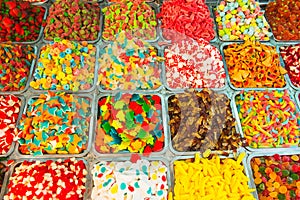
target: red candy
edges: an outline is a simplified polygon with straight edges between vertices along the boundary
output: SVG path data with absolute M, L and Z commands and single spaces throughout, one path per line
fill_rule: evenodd
M 9 96 L 0 96 L 0 153 L 3 154 L 7 153 L 9 150 L 13 141 L 14 141 L 18 132 L 17 128 L 16 127 L 16 123 L 19 115 L 21 103 L 21 100 L 15 96 L 11 95 L 7 95 Z
M 193 1 L 185 0 L 171 0 L 169 1 L 164 1 L 161 8 L 161 12 L 157 16 L 162 22 L 161 28 L 163 29 L 163 35 L 166 39 L 176 41 L 180 41 L 182 37 L 187 36 L 196 40 L 202 38 L 208 41 L 212 40 L 216 36 L 213 27 L 213 20 L 210 16 L 210 12 L 204 0 L 197 0 Z

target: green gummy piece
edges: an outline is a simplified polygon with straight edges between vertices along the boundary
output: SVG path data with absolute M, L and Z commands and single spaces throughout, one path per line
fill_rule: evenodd
M 150 137 L 147 139 L 146 143 L 152 145 L 154 144 L 154 138 L 151 134 Z
M 144 104 L 142 107 L 145 112 L 148 112 L 150 110 L 150 106 L 148 104 Z
M 259 185 L 259 189 L 264 190 L 265 190 L 265 186 L 264 183 L 262 183 Z
M 133 4 L 132 2 L 128 2 L 127 5 L 128 9 L 130 9 Z
M 142 139 L 147 137 L 147 132 L 142 129 L 138 132 L 137 137 Z
M 155 21 L 150 21 L 150 25 L 155 26 L 157 25 L 157 22 Z
M 280 194 L 280 192 L 277 196 L 279 200 L 285 200 L 286 198 L 287 197 L 283 194 Z
M 125 107 L 125 102 L 121 101 L 117 101 L 114 105 L 114 108 L 117 109 L 123 109 L 124 105 Z
M 274 173 L 275 171 L 276 173 L 281 171 L 280 170 L 278 167 L 275 167 L 274 169 Z
M 138 16 L 138 21 L 142 22 L 144 20 L 144 16 L 143 15 L 139 15 L 141 16 Z
M 52 18 L 50 20 L 50 24 L 53 24 L 55 20 L 56 19 Z
M 282 170 L 282 176 L 287 177 L 290 173 L 288 170 Z
M 64 12 L 64 16 L 66 16 L 67 18 L 68 14 L 67 12 L 66 12 Z
M 294 190 L 290 190 L 290 196 L 291 198 L 295 198 L 296 196 L 296 194 Z
M 105 131 L 107 133 L 110 131 L 111 127 L 109 123 L 110 122 L 105 122 L 102 126 L 102 127 Z
M 299 179 L 299 175 L 294 173 L 293 174 L 292 173 L 290 177 L 294 180 L 297 181 Z
M 225 35 L 225 31 L 223 30 L 219 30 L 219 34 L 220 36 L 224 36 Z
M 116 9 L 115 12 L 116 15 L 119 15 L 120 13 L 120 9 Z

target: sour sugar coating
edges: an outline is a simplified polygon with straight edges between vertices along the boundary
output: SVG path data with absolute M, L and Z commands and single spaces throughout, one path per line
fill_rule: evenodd
M 202 39 L 199 39 L 198 42 L 191 40 L 184 40 L 177 43 L 173 43 L 171 46 L 166 48 L 164 53 L 165 61 L 166 78 L 167 84 L 170 88 L 174 89 L 179 88 L 221 88 L 225 86 L 225 80 L 226 76 L 221 54 L 217 48 L 209 43 Z
M 91 102 L 90 98 L 77 96 L 71 94 L 57 93 L 57 94 L 49 92 L 50 93 L 42 94 L 36 98 L 31 98 L 28 103 L 26 112 L 20 121 L 19 130 L 20 128 L 19 141 L 20 146 L 19 151 L 23 154 L 41 155 L 44 154 L 78 154 L 82 152 L 87 148 L 89 129 L 91 117 Z
M 29 3 L 30 2 L 11 0 L 4 0 L 0 2 L 0 42 L 14 41 L 15 42 L 32 42 L 38 40 L 41 29 L 45 12 L 45 8 L 38 6 L 34 6 Z
M 275 154 L 271 156 L 255 157 L 251 159 L 251 166 L 254 177 L 254 183 L 255 183 L 259 199 L 276 199 L 280 200 L 291 199 L 300 199 L 300 168 L 299 155 L 283 155 Z
M 79 43 L 67 40 L 56 39 L 55 41 L 45 45 L 46 46 L 41 47 L 41 52 L 39 56 L 35 70 L 33 74 L 33 79 L 30 83 L 31 87 L 36 90 L 55 90 L 72 91 L 76 92 L 80 90 L 88 90 L 93 87 L 94 83 L 94 79 L 96 58 L 96 48 L 94 45 L 83 42 Z
M 97 132 L 95 140 L 96 145 L 95 146 L 97 151 L 101 153 L 107 153 L 128 152 L 135 153 L 135 152 L 147 154 L 163 150 L 165 137 L 163 130 L 162 113 L 162 108 L 160 96 L 154 95 L 131 94 L 125 93 L 123 94 L 119 93 L 115 96 L 108 96 L 100 98 L 98 102 L 98 111 Z
M 132 32 L 136 37 L 147 40 L 152 40 L 156 39 L 157 35 L 156 30 L 157 24 L 156 15 L 154 9 L 148 4 L 143 0 L 128 0 L 112 4 L 102 9 L 104 17 L 104 29 L 101 37 L 105 40 L 114 40 L 117 34 L 121 32 L 121 31 Z
M 32 63 L 35 56 L 33 47 L 28 45 L 6 44 L 0 44 L 0 63 L 1 67 L 0 76 L 0 91 L 21 91 L 25 89 L 28 79 Z
M 254 0 L 224 0 L 220 2 L 215 11 L 215 15 L 220 39 L 225 41 L 232 40 L 255 40 L 268 41 L 272 35 L 269 24 L 268 24 L 260 7 L 258 2 Z
M 284 41 L 296 40 L 300 40 L 300 2 L 296 0 L 274 0 L 276 1 L 269 2 L 266 8 L 266 12 L 265 13 L 267 19 L 271 26 L 274 37 L 278 40 Z
M 86 178 L 87 172 L 85 164 L 83 160 L 76 160 L 73 158 L 65 160 L 58 159 L 60 160 L 32 161 L 24 161 L 15 167 L 11 177 L 9 178 L 9 182 L 7 188 L 8 191 L 4 197 L 4 200 L 13 200 L 36 199 L 40 199 L 83 200 L 84 194 L 86 190 Z
M 167 200 L 168 184 L 167 175 L 168 169 L 163 162 L 159 161 L 150 161 L 142 159 L 143 160 L 139 160 L 135 163 L 129 162 L 131 161 L 115 162 L 101 161 L 94 165 L 92 172 L 94 185 L 92 191 L 92 200 L 118 200 L 122 199 L 133 200 L 149 199 L 154 200 Z
M 280 47 L 280 53 L 285 65 L 286 70 L 293 85 L 297 87 L 300 87 L 300 44 L 298 44 L 294 45 L 284 46 Z
M 285 81 L 284 76 L 287 72 L 280 64 L 279 55 L 276 50 L 276 47 L 272 46 L 266 45 L 257 41 L 256 42 L 252 42 L 248 40 L 241 44 L 237 43 L 230 44 L 224 48 L 224 53 L 231 84 L 235 87 L 240 88 L 281 88 L 286 85 Z
M 160 78 L 161 70 L 159 66 L 159 61 L 161 61 L 161 58 L 157 56 L 157 50 L 149 43 L 137 38 L 134 38 L 130 33 L 122 31 L 117 35 L 116 40 L 112 41 L 102 52 L 100 52 L 98 76 L 98 83 L 103 89 L 108 90 L 139 90 L 156 89 L 162 85 Z
M 100 6 L 96 3 L 88 3 L 83 1 L 77 0 L 56 0 L 51 6 L 49 10 L 49 14 L 47 18 L 46 25 L 44 32 L 45 36 L 43 37 L 47 40 L 53 40 L 58 37 L 64 39 L 75 41 L 90 41 L 97 40 L 99 35 L 100 27 Z
M 232 114 L 230 104 L 230 99 L 224 94 L 219 94 L 207 89 L 203 89 L 201 92 L 195 91 L 187 91 L 183 93 L 177 94 L 169 97 L 168 102 L 168 112 L 170 120 L 169 122 L 171 135 L 172 144 L 175 150 L 183 152 L 186 151 L 199 151 L 203 152 L 209 149 L 214 150 L 220 150 L 224 151 L 231 150 L 237 150 L 238 147 L 242 145 L 241 135 L 236 132 L 235 125 L 235 120 Z
M 21 100 L 17 97 L 13 95 L 1 95 L 0 98 L 0 154 L 6 154 L 10 149 L 13 141 L 16 141 L 18 135 L 17 122 L 19 115 L 21 104 Z
M 243 133 L 248 145 L 253 148 L 276 147 L 284 147 L 299 146 L 299 128 L 300 116 L 292 99 L 290 98 L 287 90 L 282 91 L 278 90 L 273 91 L 245 91 L 236 96 L 235 102 L 240 120 Z
M 245 153 L 241 153 L 236 160 L 231 158 L 220 159 L 220 157 L 216 155 L 209 159 L 207 158 L 200 158 L 198 153 L 196 154 L 194 159 L 182 160 L 178 160 L 174 161 L 174 196 L 174 200 L 203 199 L 209 200 L 222 199 L 230 199 L 253 200 L 255 199 L 251 193 L 256 190 L 250 188 L 248 184 L 249 178 L 244 173 L 244 167 L 241 161 L 244 159 Z M 168 196 L 172 197 L 173 195 Z
M 156 16 L 161 20 L 162 24 L 161 26 L 163 35 L 166 39 L 174 41 L 181 41 L 179 35 L 186 36 L 195 40 L 202 38 L 207 41 L 214 39 L 215 35 L 213 18 L 211 18 L 209 9 L 204 0 L 197 0 L 193 1 L 185 0 L 172 0 L 168 1 L 164 1 L 161 7 L 161 12 Z

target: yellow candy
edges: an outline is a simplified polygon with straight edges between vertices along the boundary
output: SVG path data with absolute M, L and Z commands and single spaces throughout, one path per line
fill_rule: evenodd
M 220 11 L 223 11 L 225 7 L 222 3 L 221 5 L 218 6 L 220 7 L 218 7 Z

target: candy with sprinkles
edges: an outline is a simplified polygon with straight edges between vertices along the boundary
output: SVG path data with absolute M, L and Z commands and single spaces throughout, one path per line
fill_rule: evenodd
M 165 138 L 163 130 L 161 98 L 157 95 L 146 95 L 138 94 L 120 93 L 115 96 L 106 96 L 99 99 L 98 104 L 98 111 L 97 132 L 95 140 L 95 147 L 98 152 L 103 153 L 116 153 L 118 152 L 143 153 L 147 154 L 153 152 L 161 151 L 164 146 L 164 142 Z
M 146 199 L 165 200 L 167 199 L 168 183 L 167 177 L 168 169 L 163 162 L 159 161 L 150 161 L 142 159 L 134 163 L 127 161 L 113 162 L 105 161 L 101 161 L 94 165 L 92 172 L 94 185 L 92 191 L 92 200 L 99 200 L 97 199 L 106 200 L 111 200 L 128 199 L 135 200 Z
M 20 145 L 19 150 L 22 154 L 31 154 L 35 156 L 46 154 L 78 154 L 82 152 L 87 148 L 89 129 L 91 118 L 91 100 L 87 97 L 82 97 L 70 94 L 48 92 L 50 93 L 42 94 L 36 98 L 31 98 L 28 102 L 27 109 L 20 122 L 19 126 L 20 132 L 18 141 Z
M 84 194 L 86 190 L 86 177 L 87 173 L 86 166 L 83 160 L 77 160 L 73 158 L 64 160 L 58 159 L 59 160 L 34 161 L 23 161 L 15 167 L 11 177 L 9 178 L 9 182 L 7 187 L 8 191 L 4 197 L 4 200 L 19 199 L 48 199 L 83 200 Z

